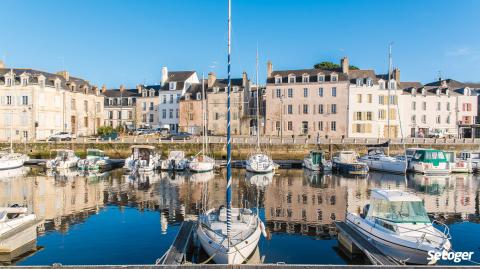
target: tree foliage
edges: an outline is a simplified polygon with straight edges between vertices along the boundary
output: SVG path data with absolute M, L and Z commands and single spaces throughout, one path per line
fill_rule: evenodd
M 114 131 L 113 127 L 109 126 L 100 126 L 97 130 L 97 134 L 100 136 L 107 136 L 113 133 Z
M 315 64 L 314 67 L 316 69 L 332 70 L 341 70 L 341 66 L 338 64 L 332 62 L 326 61 Z M 357 66 L 351 65 L 349 66 L 349 70 L 358 70 L 359 68 Z

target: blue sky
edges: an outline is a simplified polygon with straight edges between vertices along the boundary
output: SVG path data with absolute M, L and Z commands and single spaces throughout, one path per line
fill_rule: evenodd
M 441 71 L 442 77 L 449 77 L 463 81 L 480 81 L 480 31 L 478 16 L 480 1 L 472 0 L 453 1 L 441 0 L 330 0 L 233 0 L 233 62 L 232 73 L 238 77 L 244 69 L 252 78 L 255 68 L 255 50 L 258 41 L 260 54 L 260 80 L 265 79 L 265 62 L 271 58 L 275 70 L 286 69 L 309 68 L 315 63 L 326 60 L 338 62 L 342 56 L 349 56 L 351 64 L 367 69 L 375 69 L 378 73 L 387 71 L 387 48 L 389 42 L 393 42 L 394 65 L 400 67 L 402 80 L 428 82 L 436 78 Z M 3 25 L 0 35 L 0 55 L 6 62 L 7 66 L 34 68 L 54 72 L 63 69 L 69 70 L 72 75 L 84 78 L 100 86 L 117 87 L 121 84 L 131 87 L 138 83 L 156 84 L 160 80 L 161 66 L 168 66 L 169 70 L 195 70 L 200 74 L 214 70 L 220 76 L 226 76 L 226 0 L 2 0 L 0 15 Z

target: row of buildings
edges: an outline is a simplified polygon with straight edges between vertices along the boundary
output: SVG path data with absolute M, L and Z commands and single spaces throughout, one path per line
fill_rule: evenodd
M 283 136 L 383 138 L 424 137 L 439 133 L 457 137 L 480 137 L 480 129 L 477 121 L 480 84 L 458 82 L 451 79 L 442 79 L 426 84 L 402 81 L 398 67 L 387 74 L 376 74 L 374 70 L 350 69 L 348 58 L 343 57 L 337 69 L 274 70 L 271 61 L 267 65 L 267 80 L 264 86 L 253 85 L 245 71 L 240 78 L 232 78 L 231 99 L 231 128 L 234 135 L 251 135 L 256 133 L 256 92 L 260 91 L 260 132 L 268 136 Z M 165 128 L 173 132 L 184 131 L 200 135 L 203 124 L 203 107 L 206 112 L 207 128 L 211 134 L 222 135 L 226 133 L 227 107 L 227 79 L 218 77 L 212 71 L 204 80 L 194 71 L 169 71 L 166 66 L 162 68 L 160 84 L 151 85 L 138 85 L 131 90 L 121 86 L 116 89 L 98 88 L 85 80 L 70 76 L 67 71 L 51 73 L 31 69 L 7 68 L 0 61 L 0 140 L 8 140 L 12 133 L 14 140 L 41 140 L 56 132 L 70 132 L 80 136 L 94 135 L 99 126 L 125 127 L 129 129 L 142 128 Z

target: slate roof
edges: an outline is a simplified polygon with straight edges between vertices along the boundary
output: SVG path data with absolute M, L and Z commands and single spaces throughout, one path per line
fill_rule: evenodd
M 282 83 L 288 83 L 288 76 L 292 74 L 296 76 L 296 83 L 301 83 L 303 74 L 308 74 L 310 83 L 318 82 L 317 79 L 318 74 L 325 74 L 325 81 L 329 82 L 332 73 L 338 74 L 338 81 L 347 81 L 348 79 L 347 74 L 340 72 L 328 70 L 320 69 L 301 69 L 299 70 L 285 70 L 273 71 L 271 75 L 272 76 L 267 79 L 267 83 L 275 83 L 275 76 L 282 75 Z
M 109 97 L 141 97 L 141 94 L 139 94 L 137 89 L 125 89 L 123 93 L 119 90 L 121 89 L 110 89 L 103 92 L 101 94 L 108 98 Z
M 448 87 L 455 88 L 464 88 L 466 87 L 473 88 L 477 89 L 480 88 L 480 83 L 467 83 L 461 82 L 451 79 L 447 79 L 443 80 L 439 80 L 425 84 L 425 86 L 442 86 L 442 83 L 445 82 Z
M 374 70 L 349 70 L 348 75 L 349 79 L 352 84 L 356 84 L 356 80 L 358 79 L 362 79 L 365 84 L 368 78 L 372 79 L 373 82 L 376 83 L 378 82 L 378 79 L 376 75 Z
M 480 84 L 464 83 L 450 79 L 444 80 L 447 84 L 443 84 L 441 80 L 429 83 L 423 85 L 419 82 L 400 82 L 400 89 L 403 90 L 403 94 L 411 94 L 414 88 L 417 94 L 422 94 L 422 91 L 425 90 L 426 95 L 436 95 L 438 90 L 440 90 L 440 94 L 446 94 L 448 89 L 450 95 L 464 95 L 464 91 L 466 87 L 470 87 L 470 88 L 474 89 L 478 86 L 480 89 Z

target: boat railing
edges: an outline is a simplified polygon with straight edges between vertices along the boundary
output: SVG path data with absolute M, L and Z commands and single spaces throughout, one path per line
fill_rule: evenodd
M 447 225 L 444 223 L 440 222 L 436 220 L 434 220 L 432 221 L 432 225 L 435 224 L 439 225 L 439 226 L 443 227 L 443 231 L 441 231 L 444 236 L 443 238 L 446 239 L 451 239 L 451 237 L 448 225 Z

